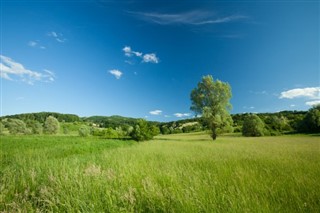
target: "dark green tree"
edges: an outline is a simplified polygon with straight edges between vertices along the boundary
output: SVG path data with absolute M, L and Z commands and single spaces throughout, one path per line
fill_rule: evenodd
M 201 114 L 205 122 L 208 126 L 211 132 L 211 136 L 214 141 L 217 136 L 222 133 L 230 131 L 232 128 L 232 124 L 233 122 L 231 117 L 229 111 L 232 107 L 230 103 L 230 99 L 232 96 L 231 92 L 231 88 L 229 84 L 218 80 L 214 81 L 213 77 L 210 75 L 203 77 L 201 82 L 199 82 L 196 88 L 192 90 L 191 95 L 191 100 L 192 104 L 190 108 L 197 115 Z
M 317 105 L 311 108 L 305 116 L 301 124 L 300 131 L 308 133 L 320 133 L 320 104 Z
M 259 136 L 263 136 L 264 134 L 265 127 L 264 122 L 260 119 L 258 115 L 254 114 L 248 114 L 244 119 L 242 130 L 242 135 L 245 136 L 253 136 L 255 137 Z

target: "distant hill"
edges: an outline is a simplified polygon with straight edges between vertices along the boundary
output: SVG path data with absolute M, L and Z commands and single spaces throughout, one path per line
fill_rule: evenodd
M 135 125 L 138 119 L 136 118 L 132 118 L 115 115 L 113 116 L 94 116 L 86 117 L 82 118 L 83 121 L 88 122 L 90 122 L 99 125 L 99 127 L 105 127 L 103 128 L 111 127 L 113 128 L 125 125 L 127 125 L 131 126 Z
M 33 120 L 37 121 L 43 124 L 48 116 L 52 116 L 58 119 L 59 122 L 74 122 L 81 121 L 80 117 L 74 114 L 65 114 L 54 112 L 37 112 L 35 113 L 26 113 L 13 115 L 9 115 L 1 117 L 1 119 L 7 118 L 11 118 L 18 119 L 25 121 L 29 120 Z

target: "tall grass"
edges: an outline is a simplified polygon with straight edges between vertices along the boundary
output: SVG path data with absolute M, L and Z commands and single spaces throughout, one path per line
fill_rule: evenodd
M 102 140 L 93 138 L 33 136 L 23 137 L 1 137 L 1 183 L 0 211 L 9 212 L 25 211 L 82 212 L 239 212 L 320 212 L 320 184 L 318 180 L 320 175 L 320 147 L 319 137 L 301 136 L 293 136 L 250 138 L 227 136 L 219 138 L 213 143 L 207 135 L 199 134 L 179 134 L 181 135 L 160 136 L 150 142 L 136 143 L 128 141 Z

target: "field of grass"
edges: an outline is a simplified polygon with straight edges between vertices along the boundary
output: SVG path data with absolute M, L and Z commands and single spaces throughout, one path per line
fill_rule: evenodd
M 198 134 L 186 134 L 159 136 L 153 141 L 140 143 L 128 141 L 104 140 L 91 137 L 87 138 L 59 136 L 1 136 L 0 199 L 0 212 L 101 212 L 320 212 L 320 137 L 308 136 L 292 136 L 249 138 L 232 135 L 220 137 L 213 143 L 207 135 Z

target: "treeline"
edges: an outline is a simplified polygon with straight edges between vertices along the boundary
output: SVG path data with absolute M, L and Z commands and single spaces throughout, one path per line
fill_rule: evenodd
M 56 113 L 52 112 L 42 112 L 38 113 L 29 113 L 0 117 L 0 134 L 22 135 L 25 134 L 56 134 L 88 136 L 94 136 L 109 139 L 133 139 L 138 141 L 147 140 L 158 134 L 172 134 L 205 131 L 209 129 L 204 119 L 200 117 L 169 122 L 152 122 L 141 119 L 123 117 L 121 116 L 96 116 L 81 118 L 77 115 Z M 245 114 L 236 114 L 232 115 L 233 125 L 228 131 L 241 133 L 246 136 L 269 136 L 294 133 L 320 133 L 320 105 L 311 108 L 309 111 L 284 111 L 275 113 Z
M 232 115 L 233 125 L 229 132 L 236 132 L 251 131 L 251 128 L 248 129 L 248 125 L 250 126 L 250 122 L 253 122 L 253 126 L 260 127 L 259 134 L 254 134 L 251 136 L 256 136 L 260 135 L 271 136 L 284 134 L 303 133 L 320 133 L 320 106 L 316 106 L 307 111 L 285 111 L 274 113 L 262 113 L 254 114 L 248 113 L 236 114 Z M 203 118 L 198 118 L 188 119 L 171 122 L 163 123 L 159 124 L 161 134 L 167 134 L 184 133 L 201 131 L 208 130 L 208 126 Z M 243 134 L 248 136 L 251 134 Z M 259 119 L 259 121 L 255 120 Z
M 81 121 L 80 117 L 76 115 L 72 114 L 64 114 L 53 112 L 40 112 L 36 113 L 27 113 L 14 115 L 10 115 L 2 117 L 1 119 L 6 119 L 4 118 L 13 119 L 18 119 L 24 121 L 36 121 L 42 123 L 44 123 L 46 119 L 50 116 L 52 116 L 56 118 L 59 122 L 77 122 Z
M 109 117 L 105 116 L 95 116 L 87 118 L 81 118 L 76 115 L 47 112 L 42 112 L 38 113 L 31 113 L 6 116 L 0 118 L 0 135 L 10 135 L 53 134 L 74 135 L 78 135 L 83 137 L 94 136 L 109 139 L 132 139 L 138 141 L 149 140 L 160 133 L 159 127 L 156 122 L 148 122 L 142 119 L 128 118 L 117 116 L 113 116 Z

